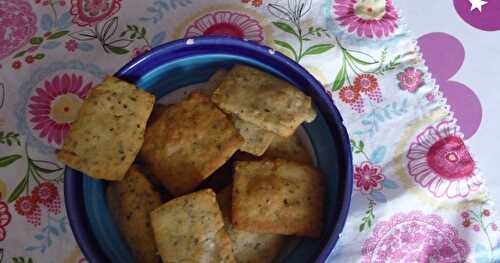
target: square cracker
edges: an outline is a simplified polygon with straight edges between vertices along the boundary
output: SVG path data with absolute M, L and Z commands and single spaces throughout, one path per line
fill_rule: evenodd
M 100 84 L 93 88 L 81 107 L 77 120 L 73 123 L 69 132 L 66 136 L 62 148 L 57 154 L 58 160 L 73 168 L 79 170 L 94 178 L 110 180 L 121 180 L 135 159 L 143 143 L 146 124 L 155 100 L 154 96 L 142 90 L 138 89 L 133 85 L 113 77 L 109 76 Z
M 188 98 L 163 110 L 158 118 L 146 129 L 145 141 L 141 153 L 141 157 L 148 165 L 154 175 L 173 195 L 178 196 L 193 191 L 203 180 L 209 176 L 236 152 L 242 144 L 243 140 L 227 116 L 212 103 L 209 98 L 198 93 L 192 93 Z
M 224 225 L 222 215 L 216 201 L 215 193 L 211 190 L 207 189 L 173 199 L 155 210 L 151 214 L 151 220 L 155 238 L 160 255 L 165 262 L 234 262 L 230 240 L 223 228 Z
M 123 180 L 111 182 L 106 190 L 106 194 L 109 210 L 119 228 L 121 233 L 131 250 L 136 262 L 160 262 L 156 247 L 150 220 L 150 212 L 162 205 L 160 194 L 154 190 L 153 186 L 141 170 L 138 165 L 132 165 Z
M 235 127 L 243 138 L 244 142 L 240 149 L 242 151 L 247 152 L 253 155 L 257 156 L 261 156 L 266 150 L 269 146 L 273 140 L 274 134 L 266 130 L 260 128 L 248 122 L 242 120 L 237 117 L 233 116 L 231 118 Z
M 285 137 L 290 136 L 301 123 L 305 121 L 310 122 L 315 119 L 316 114 L 312 106 L 311 98 L 307 96 L 299 90 L 287 82 L 277 78 L 269 74 L 247 66 L 237 65 L 229 72 L 224 80 L 214 92 L 212 95 L 212 99 L 220 108 L 229 113 L 234 114 L 243 120 L 251 123 L 261 128 L 268 130 Z
M 228 186 L 217 194 L 217 199 L 223 215 L 225 226 L 224 226 L 231 240 L 234 256 L 237 262 L 242 263 L 270 263 L 274 261 L 287 243 L 288 239 L 286 236 L 274 234 L 257 233 L 235 230 L 231 223 L 231 203 L 232 187 Z
M 279 159 L 262 161 L 240 161 L 236 163 L 232 199 L 232 223 L 236 229 L 245 231 L 315 237 L 319 237 L 321 233 L 323 212 L 323 179 L 321 173 L 313 167 L 303 164 Z

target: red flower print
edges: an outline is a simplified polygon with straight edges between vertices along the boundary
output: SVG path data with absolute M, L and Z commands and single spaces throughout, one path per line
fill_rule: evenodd
M 244 3 L 249 3 L 251 2 L 254 7 L 258 7 L 262 5 L 263 1 L 264 0 L 241 0 L 243 4 Z
M 356 76 L 356 77 L 354 81 L 354 89 L 357 91 L 361 93 L 365 93 L 372 100 L 378 103 L 383 101 L 382 100 L 382 93 L 379 87 L 377 78 L 374 75 L 370 74 L 363 74 Z
M 375 90 L 378 86 L 378 82 L 375 76 L 370 74 L 360 74 L 362 75 L 358 75 L 354 81 L 354 89 L 360 92 L 371 92 Z
M 424 73 L 420 70 L 416 69 L 413 67 L 409 67 L 404 70 L 404 71 L 397 74 L 397 78 L 399 81 L 399 88 L 402 90 L 406 90 L 410 92 L 415 93 L 418 89 L 419 88 L 425 84 L 423 78 Z
M 363 107 L 364 107 L 363 101 L 360 94 L 359 90 L 357 90 L 352 86 L 345 86 L 340 90 L 339 95 L 340 99 L 345 103 L 350 104 L 352 109 L 360 113 L 364 111 Z
M 21 67 L 22 63 L 19 61 L 14 61 L 12 64 L 12 68 L 17 69 L 19 69 Z
M 461 217 L 465 219 L 468 219 L 470 216 L 471 215 L 467 212 L 465 211 L 461 213 Z
M 483 215 L 487 217 L 490 216 L 490 211 L 488 209 L 484 209 L 482 213 L 483 213 Z
M 469 227 L 471 225 L 471 221 L 468 219 L 467 219 L 462 222 L 464 223 L 462 223 L 465 228 Z
M 361 191 L 362 193 L 367 194 L 371 193 L 373 191 L 378 191 L 382 189 L 382 183 L 385 178 L 382 172 L 382 168 L 379 166 L 370 164 L 369 162 L 363 162 L 362 164 L 355 167 L 354 179 L 355 185 L 355 190 Z
M 29 64 L 33 63 L 34 61 L 34 57 L 30 55 L 28 55 L 25 59 L 25 61 Z
M 482 183 L 480 179 L 475 175 L 475 163 L 457 130 L 457 128 L 452 122 L 444 121 L 436 126 L 429 127 L 416 137 L 416 141 L 410 145 L 407 157 L 409 159 L 408 168 L 409 175 L 421 186 L 428 189 L 435 197 L 440 197 L 445 196 L 449 198 L 461 197 L 464 198 L 471 192 L 477 191 Z
M 3 202 L 5 201 L 0 201 L 0 241 L 4 240 L 6 237 L 6 231 L 5 227 L 11 222 L 11 215 L 9 211 L 7 203 Z
M 78 48 L 78 43 L 73 39 L 71 39 L 67 41 L 66 40 L 65 47 L 68 51 L 73 52 Z
M 185 37 L 208 36 L 229 36 L 242 38 L 259 42 L 264 41 L 264 36 L 263 29 L 259 22 L 245 14 L 229 11 L 219 11 L 207 14 L 197 20 L 190 26 L 186 29 Z
M 29 1 L 23 0 L 0 0 L 0 60 L 8 56 L 18 49 L 25 45 L 35 34 L 37 30 L 37 17 L 30 4 Z
M 17 199 L 15 205 L 15 209 L 18 214 L 27 218 L 28 222 L 36 226 L 40 225 L 40 223 L 41 211 L 36 199 L 31 196 L 25 196 Z
M 60 213 L 60 209 L 61 203 L 59 194 L 56 186 L 52 183 L 48 182 L 44 182 L 37 186 L 32 190 L 32 195 L 38 202 L 47 207 L 49 212 L 56 214 Z
M 40 138 L 46 138 L 50 144 L 61 145 L 64 137 L 69 130 L 71 124 L 77 116 L 82 103 L 91 87 L 93 83 L 84 83 L 83 77 L 75 74 L 54 75 L 53 79 L 45 80 L 43 86 L 36 88 L 36 93 L 29 99 L 28 106 L 30 121 L 32 122 L 34 131 L 38 131 Z
M 92 26 L 100 22 L 105 20 L 113 15 L 119 11 L 122 0 L 71 0 L 71 7 L 70 12 L 73 17 L 73 22 L 81 26 Z
M 132 58 L 135 58 L 143 54 L 148 51 L 149 51 L 150 47 L 147 45 L 146 45 L 141 48 L 135 48 L 133 49 L 133 53 Z
M 371 38 L 375 37 L 379 38 L 386 37 L 393 33 L 398 26 L 397 24 L 398 16 L 392 4 L 392 0 L 334 0 L 333 10 L 332 11 L 338 24 L 350 33 L 355 32 L 360 37 L 366 37 Z

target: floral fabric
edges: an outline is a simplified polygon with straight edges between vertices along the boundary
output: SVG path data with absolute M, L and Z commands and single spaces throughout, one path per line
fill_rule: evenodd
M 105 0 L 0 0 L 0 260 L 19 262 L 85 262 L 69 228 L 63 196 L 63 166 L 53 154 L 60 146 L 88 92 L 108 74 L 112 74 L 129 60 L 160 44 L 177 38 L 212 35 L 230 35 L 268 45 L 292 58 L 311 72 L 323 85 L 342 114 L 350 136 L 354 159 L 354 190 L 348 220 L 339 242 L 327 261 L 350 262 L 494 262 L 500 260 L 498 230 L 479 167 L 464 141 L 464 137 L 424 62 L 414 39 L 410 36 L 399 11 L 391 0 L 213 0 L 160 0 L 138 1 Z

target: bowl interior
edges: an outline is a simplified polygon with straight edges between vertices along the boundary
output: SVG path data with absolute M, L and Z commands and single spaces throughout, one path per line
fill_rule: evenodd
M 147 56 L 132 62 L 121 70 L 116 76 L 134 83 L 141 88 L 155 95 L 158 100 L 173 92 L 195 84 L 207 81 L 218 68 L 229 68 L 235 64 L 246 64 L 267 72 L 288 81 L 312 97 L 318 112 L 318 116 L 314 122 L 302 125 L 302 129 L 313 153 L 317 167 L 322 171 L 325 176 L 326 189 L 324 210 L 325 222 L 323 234 L 320 239 L 301 238 L 295 247 L 283 258 L 283 262 L 298 262 L 321 261 L 326 259 L 338 238 L 345 221 L 349 204 L 351 176 L 350 163 L 350 152 L 346 147 L 348 140 L 345 130 L 338 119 L 333 124 L 331 118 L 332 114 L 331 109 L 325 107 L 324 95 L 318 89 L 314 89 L 304 82 L 302 77 L 268 63 L 264 60 L 242 54 L 233 54 L 212 52 L 208 54 L 191 54 L 187 57 L 180 56 L 163 63 L 150 62 Z M 75 197 L 80 192 L 87 218 L 71 220 L 75 218 L 76 212 L 68 210 L 73 229 L 80 245 L 88 258 L 103 262 L 110 258 L 115 262 L 133 262 L 130 252 L 112 219 L 107 207 L 105 195 L 106 182 L 86 176 L 76 179 L 81 173 L 68 168 L 67 175 L 84 185 L 82 189 L 68 187 L 67 192 L 73 189 Z M 78 232 L 84 231 L 74 226 L 81 223 L 87 225 L 87 230 L 91 229 L 92 235 L 84 234 L 80 237 Z M 96 246 L 91 242 L 97 242 L 100 251 L 96 251 Z M 76 200 L 67 200 L 72 203 Z

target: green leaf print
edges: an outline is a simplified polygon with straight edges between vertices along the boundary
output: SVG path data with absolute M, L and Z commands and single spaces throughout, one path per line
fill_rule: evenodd
M 16 143 L 19 147 L 20 145 L 19 135 L 18 133 L 10 132 L 7 133 L 3 131 L 0 131 L 0 144 L 6 144 L 9 146 L 10 146 L 14 143 Z
M 287 49 L 289 50 L 293 53 L 295 61 L 296 60 L 298 59 L 297 54 L 293 47 L 288 43 L 284 41 L 276 40 L 274 40 L 275 44 L 282 47 Z
M 310 47 L 303 53 L 302 57 L 309 55 L 317 55 L 326 52 L 331 49 L 335 47 L 335 45 L 333 44 L 318 44 Z
M 288 24 L 284 22 L 278 21 L 272 22 L 274 25 L 285 32 L 286 32 L 295 36 L 298 38 L 299 36 L 292 27 Z
M 14 155 L 10 155 L 2 157 L 0 157 L 0 167 L 5 167 L 11 164 L 22 157 L 21 155 L 15 154 Z
M 120 55 L 125 54 L 129 52 L 129 50 L 125 49 L 126 48 L 111 46 L 107 46 L 107 47 L 112 53 Z
M 9 204 L 10 203 L 15 201 L 23 192 L 28 185 L 28 177 L 24 177 L 23 179 L 16 187 L 10 195 L 8 199 Z
M 68 31 L 61 31 L 54 33 L 50 35 L 47 39 L 51 40 L 59 38 L 64 36 L 68 34 L 70 32 Z
M 371 227 L 375 218 L 375 216 L 373 212 L 375 205 L 376 207 L 376 202 L 370 199 L 368 199 L 369 201 L 368 209 L 365 213 L 365 215 L 362 219 L 362 222 L 359 227 L 359 232 L 363 232 L 366 229 Z
M 338 72 L 332 87 L 332 91 L 336 91 L 340 90 L 343 86 L 347 78 L 347 73 L 345 60 L 344 62 L 339 72 Z

